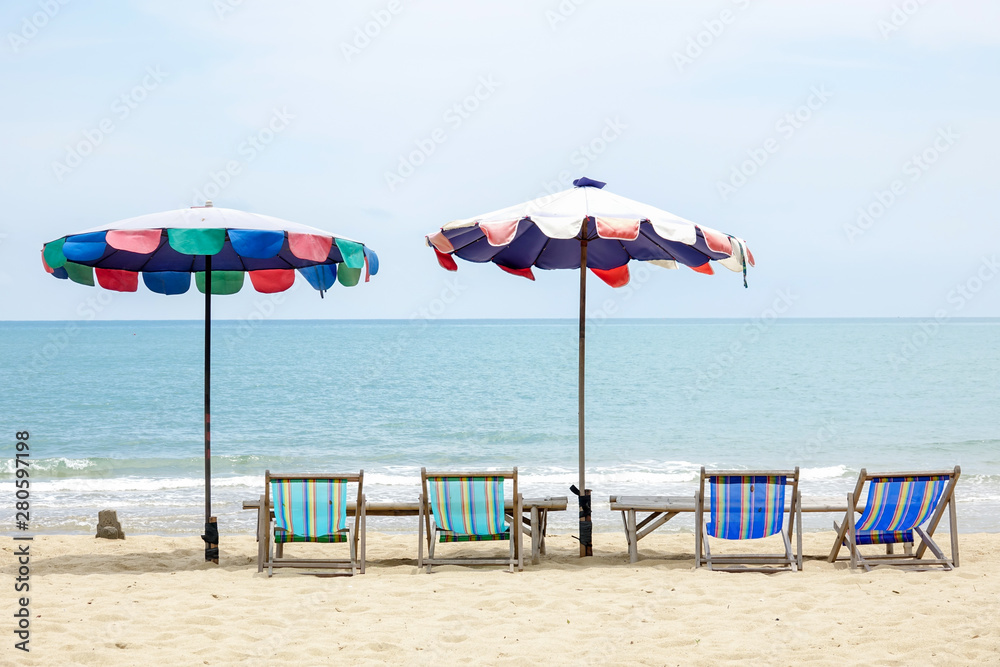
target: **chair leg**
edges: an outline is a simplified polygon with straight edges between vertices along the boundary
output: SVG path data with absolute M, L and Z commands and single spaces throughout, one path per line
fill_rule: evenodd
M 803 570 L 802 523 L 802 496 L 800 491 L 798 497 L 796 523 L 796 545 L 797 547 L 796 558 L 799 570 Z
M 949 530 L 951 541 L 951 560 L 955 568 L 959 567 L 959 547 L 957 521 L 957 514 L 955 502 L 954 492 L 948 501 L 949 507 Z
M 702 536 L 703 530 L 703 518 L 702 497 L 700 492 L 695 492 L 695 544 L 696 560 L 695 569 L 700 568 L 702 564 L 702 546 L 703 540 Z
M 366 505 L 363 505 L 361 509 L 361 514 L 360 529 L 361 533 L 360 538 L 360 573 L 364 575 L 366 564 Z
M 852 510 L 855 506 L 853 493 L 848 493 L 848 510 L 846 520 L 846 530 L 848 538 L 848 543 L 851 553 L 851 569 L 853 570 L 857 568 L 860 554 L 857 547 L 856 536 L 856 530 L 854 512 Z M 866 571 L 870 568 L 865 564 Z
M 437 529 L 436 525 L 432 527 L 430 537 L 428 558 L 426 562 L 426 570 L 429 575 L 431 573 L 434 556 L 435 547 L 437 543 Z
M 707 530 L 703 525 L 702 530 L 701 544 L 704 551 L 706 565 L 709 570 L 713 570 L 710 548 L 708 537 Z
M 418 518 L 418 560 L 417 564 L 418 568 L 423 567 L 424 557 L 423 559 L 424 547 L 424 500 L 422 494 L 419 501 Z
M 841 549 L 844 545 L 848 523 L 848 519 L 846 515 L 843 521 L 839 526 L 834 520 L 834 528 L 837 532 L 837 538 L 835 543 L 831 550 L 831 552 L 827 559 L 831 563 L 835 563 Z M 848 493 L 848 510 L 847 514 L 853 516 L 853 493 Z
M 258 564 L 258 573 L 263 572 L 264 563 L 267 558 L 267 552 L 269 537 L 268 529 L 270 526 L 270 512 L 266 504 L 265 498 L 262 494 L 259 499 L 259 505 L 257 517 Z
M 273 538 L 274 532 L 274 522 L 271 520 L 269 530 L 269 536 L 267 554 L 268 576 L 269 578 L 273 576 L 273 570 L 274 554 L 273 556 L 274 544 Z
M 508 573 L 514 573 L 515 569 L 516 554 L 514 530 L 511 528 L 510 543 Z
M 348 536 L 351 571 L 352 576 L 357 575 L 357 549 L 353 527 L 348 527 Z
M 516 539 L 515 550 L 517 572 L 523 571 L 523 563 L 524 559 L 523 548 L 522 520 L 523 514 L 523 498 L 521 494 L 517 494 L 514 499 L 515 505 L 515 512 L 517 519 L 515 523 L 515 529 L 511 536 L 512 539 Z
M 949 560 L 944 557 L 943 552 L 930 536 L 922 528 L 918 527 L 914 529 L 917 533 L 922 541 L 937 559 L 944 561 Z M 952 565 L 944 564 L 944 570 L 952 570 Z
M 798 571 L 797 570 L 796 558 L 792 551 L 791 543 L 787 534 L 783 529 L 781 533 L 785 548 L 785 557 L 788 565 L 792 572 Z

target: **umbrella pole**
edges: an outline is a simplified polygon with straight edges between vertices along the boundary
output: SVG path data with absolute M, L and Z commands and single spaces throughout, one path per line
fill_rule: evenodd
M 578 395 L 579 488 L 579 497 L 580 517 L 579 521 L 580 535 L 580 557 L 593 556 L 592 537 L 591 503 L 590 490 L 585 487 L 585 408 L 584 404 L 585 390 L 585 342 L 586 306 L 587 238 L 582 238 L 581 244 L 580 291 L 579 336 Z
M 210 380 L 211 358 L 211 308 L 212 278 L 211 255 L 205 255 L 205 325 L 204 374 L 204 429 L 205 481 L 205 534 L 201 536 L 205 543 L 205 561 L 218 564 L 219 558 L 217 518 L 212 516 L 211 505 L 211 455 L 210 432 Z

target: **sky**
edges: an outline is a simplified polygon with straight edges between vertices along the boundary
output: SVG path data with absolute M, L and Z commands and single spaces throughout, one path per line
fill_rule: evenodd
M 1000 228 L 997 224 L 997 157 L 1000 152 L 1000 4 L 984 1 L 869 0 L 561 1 L 452 2 L 385 0 L 345 3 L 248 0 L 88 3 L 71 0 L 8 0 L 0 9 L 0 155 L 0 320 L 201 319 L 201 295 L 118 294 L 53 279 L 43 269 L 38 254 L 44 242 L 115 220 L 202 203 L 258 212 L 318 227 L 366 242 L 381 258 L 381 271 L 369 284 L 331 290 L 322 301 L 302 279 L 278 298 L 251 290 L 213 300 L 214 317 L 240 320 L 260 311 L 277 318 L 533 318 L 577 316 L 578 275 L 571 271 L 537 271 L 536 283 L 506 274 L 493 265 L 461 262 L 457 274 L 440 270 L 423 237 L 447 223 L 563 189 L 581 175 L 608 182 L 607 189 L 747 240 L 757 260 L 744 290 L 741 276 L 722 269 L 714 276 L 652 268 L 633 272 L 633 285 L 617 291 L 590 277 L 590 312 L 613 317 L 762 317 L 774 311 L 788 317 L 1000 317 Z

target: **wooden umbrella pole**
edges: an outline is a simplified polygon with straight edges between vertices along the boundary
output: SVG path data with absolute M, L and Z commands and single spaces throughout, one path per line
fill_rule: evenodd
M 587 222 L 585 219 L 583 237 L 581 241 L 580 292 L 579 335 L 578 404 L 579 475 L 580 527 L 580 557 L 593 556 L 590 491 L 585 484 L 585 347 L 587 248 L 586 227 Z
M 204 429 L 205 483 L 205 534 L 201 537 L 205 542 L 205 558 L 206 562 L 218 563 L 219 556 L 217 518 L 212 516 L 211 499 L 211 474 L 210 401 L 211 353 L 211 305 L 212 283 L 212 255 L 205 255 L 205 320 L 204 379 Z

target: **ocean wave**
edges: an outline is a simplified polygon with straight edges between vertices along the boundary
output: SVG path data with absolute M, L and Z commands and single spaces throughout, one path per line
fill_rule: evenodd
M 49 458 L 51 459 L 30 459 L 29 467 L 33 471 L 39 471 L 49 473 L 54 473 L 70 471 L 80 471 L 97 467 L 97 462 L 93 459 Z M 15 459 L 11 458 L 0 461 L 0 474 L 14 475 L 18 466 Z
M 204 488 L 203 459 L 87 459 L 54 458 L 34 460 L 31 464 L 32 487 L 40 493 L 147 492 L 189 489 L 193 491 Z M 650 461 L 618 465 L 596 465 L 586 470 L 587 487 L 601 493 L 681 493 L 697 484 L 701 465 L 687 461 Z M 212 487 L 248 489 L 249 497 L 263 489 L 263 469 L 288 471 L 321 469 L 314 463 L 304 463 L 295 459 L 278 460 L 256 456 L 214 457 Z M 559 466 L 530 466 L 519 468 L 519 482 L 529 493 L 566 493 L 569 485 L 577 482 L 577 467 Z M 845 465 L 801 467 L 800 476 L 805 494 L 837 494 L 850 488 L 858 472 Z M 365 470 L 365 487 L 378 487 L 391 494 L 417 488 L 420 480 L 419 466 L 393 465 Z M 968 489 L 978 499 L 993 500 L 995 489 L 1000 491 L 1000 475 L 965 473 L 961 477 L 958 487 Z M 13 461 L 8 460 L 0 470 L 0 478 L 12 476 Z M 356 468 L 339 466 L 331 472 L 346 472 Z
M 813 468 L 800 468 L 800 480 L 816 480 L 840 478 L 846 476 L 855 476 L 858 472 L 849 470 L 847 466 L 843 465 L 838 465 L 834 466 Z
M 66 492 L 91 492 L 114 493 L 130 491 L 160 491 L 204 488 L 204 477 L 155 478 L 111 477 L 106 479 L 84 478 L 64 478 L 32 482 L 32 488 L 39 493 Z M 259 476 L 219 477 L 212 479 L 212 488 L 232 487 L 263 488 L 263 475 Z
M 123 458 L 101 457 L 77 458 L 56 457 L 48 458 L 29 458 L 29 467 L 33 475 L 40 473 L 44 476 L 58 477 L 84 475 L 92 477 L 103 477 L 128 475 L 130 471 L 141 471 L 174 470 L 182 472 L 189 471 L 193 474 L 204 467 L 204 457 L 194 456 L 182 458 Z M 248 466 L 264 468 L 264 463 L 271 465 L 281 465 L 295 459 L 280 457 L 264 457 L 256 455 L 221 456 L 215 455 L 212 459 L 214 468 L 230 470 Z M 0 478 L 14 476 L 18 467 L 14 458 L 0 460 Z

